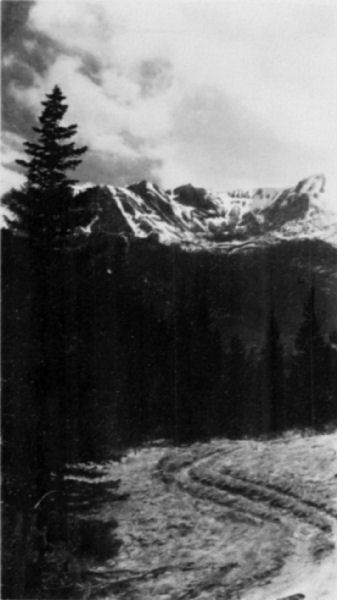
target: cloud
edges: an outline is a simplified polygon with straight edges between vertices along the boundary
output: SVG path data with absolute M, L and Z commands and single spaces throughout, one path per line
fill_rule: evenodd
M 194 184 L 223 190 L 234 187 L 254 187 L 258 185 L 292 185 L 299 179 L 301 172 L 304 176 L 321 170 L 326 164 L 321 152 L 303 147 L 299 142 L 290 144 L 275 137 L 273 129 L 260 119 L 239 104 L 233 104 L 223 92 L 210 87 L 188 96 L 175 115 L 172 134 L 168 143 L 163 142 L 159 149 L 163 162 L 158 171 L 169 186 L 175 185 L 177 173 L 181 181 L 189 181 Z M 282 178 L 280 181 L 280 164 L 282 168 Z
M 30 33 L 47 36 L 58 50 L 51 54 L 48 68 L 42 73 L 35 73 L 33 84 L 23 87 L 12 83 L 11 92 L 14 98 L 35 113 L 39 113 L 41 97 L 58 82 L 69 101 L 68 121 L 79 123 L 80 140 L 88 145 L 97 158 L 114 165 L 128 163 L 123 172 L 137 175 L 145 160 L 150 175 L 158 177 L 164 185 L 175 185 L 187 180 L 213 187 L 229 185 L 239 179 L 258 184 L 291 183 L 313 172 L 325 170 L 333 177 L 337 150 L 336 124 L 337 120 L 337 9 L 333 2 L 312 1 L 270 2 L 210 0 L 206 2 L 178 0 L 114 0 L 52 2 L 37 0 L 30 10 L 28 24 Z
M 0 168 L 1 169 L 0 176 L 0 196 L 1 196 L 8 191 L 13 188 L 17 189 L 20 188 L 25 181 L 25 177 L 21 174 L 13 170 L 2 165 Z
M 17 134 L 9 132 L 3 132 L 1 142 L 1 157 L 0 190 L 0 196 L 12 188 L 19 188 L 24 183 L 25 179 L 24 175 L 18 171 L 14 161 L 18 158 L 24 158 L 22 144 L 24 140 Z
M 7 166 L 14 165 L 16 158 L 24 158 L 23 145 L 24 139 L 19 135 L 12 132 L 3 131 L 1 139 L 1 148 L 2 164 Z

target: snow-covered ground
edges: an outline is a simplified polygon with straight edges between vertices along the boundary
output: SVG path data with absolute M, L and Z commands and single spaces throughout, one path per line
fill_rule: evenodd
M 337 596 L 337 459 L 337 433 L 322 435 L 304 436 L 293 434 L 269 441 L 242 440 L 238 441 L 220 440 L 178 448 L 150 447 L 130 452 L 118 463 L 112 463 L 108 470 L 112 479 L 121 479 L 120 491 L 130 493 L 128 500 L 113 504 L 112 510 L 118 522 L 117 534 L 122 543 L 118 556 L 101 566 L 95 574 L 107 583 L 105 599 L 198 600 L 280 600 L 292 594 L 303 594 L 306 600 L 335 600 Z M 109 572 L 113 585 L 109 590 Z

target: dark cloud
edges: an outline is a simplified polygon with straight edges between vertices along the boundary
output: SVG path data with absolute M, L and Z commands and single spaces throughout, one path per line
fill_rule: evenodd
M 88 54 L 82 62 L 79 72 L 83 74 L 91 80 L 95 85 L 100 85 L 102 81 L 101 76 L 102 69 L 99 61 L 92 55 Z
M 8 47 L 16 46 L 19 43 L 21 35 L 27 21 L 30 8 L 35 3 L 28 0 L 3 0 L 1 3 L 1 21 L 2 43 Z
M 25 65 L 27 69 L 29 66 L 32 71 L 42 75 L 45 72 L 49 65 L 56 55 L 58 47 L 49 37 L 40 32 L 32 31 L 27 25 L 30 11 L 35 3 L 27 0 L 2 0 L 1 5 L 2 21 L 1 25 L 2 29 L 2 46 L 3 60 L 7 56 L 11 55 L 15 58 L 18 65 Z
M 57 45 L 46 36 L 40 33 L 31 31 L 27 26 L 30 10 L 35 3 L 27 0 L 5 0 L 1 1 L 2 23 L 2 122 L 3 129 L 14 132 L 25 137 L 31 137 L 31 127 L 35 124 L 36 116 L 31 111 L 18 102 L 11 92 L 13 84 L 18 88 L 25 88 L 32 85 L 36 74 L 43 75 L 55 58 L 58 52 Z

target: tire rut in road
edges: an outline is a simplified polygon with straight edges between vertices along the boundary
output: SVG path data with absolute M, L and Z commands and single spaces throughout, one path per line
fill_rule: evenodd
M 242 475 L 242 474 L 227 468 L 221 468 L 220 470 L 221 474 L 230 476 L 236 479 L 241 480 L 250 484 L 257 485 L 269 490 L 289 497 L 302 503 L 323 513 L 328 517 L 332 519 L 337 520 L 337 511 L 325 505 L 325 504 L 308 499 L 301 498 L 299 495 L 287 488 L 281 486 L 274 483 L 272 484 L 258 481 L 254 479 Z
M 239 522 L 244 522 L 255 525 L 260 525 L 264 521 L 279 522 L 278 515 L 274 515 L 266 511 L 264 507 L 260 506 L 246 499 L 217 488 L 203 484 L 199 481 L 195 481 L 191 480 L 187 481 L 177 480 L 176 483 L 180 489 L 192 496 L 201 500 L 218 505 L 226 509 L 226 517 Z
M 224 449 L 219 449 L 194 459 L 189 460 L 180 465 L 171 463 L 169 456 L 161 465 L 161 477 L 168 482 L 174 483 L 186 493 L 205 501 L 223 506 L 226 510 L 225 517 L 252 523 L 256 526 L 266 521 L 271 521 L 282 526 L 290 525 L 289 518 L 296 521 L 301 521 L 322 532 L 326 539 L 330 538 L 334 523 L 337 519 L 337 512 L 321 503 L 301 498 L 295 493 L 280 486 L 250 479 L 224 466 L 219 472 L 211 472 L 212 464 L 216 455 L 222 454 Z M 244 581 L 239 577 L 236 585 L 230 584 L 224 588 L 220 582 L 218 587 L 225 592 L 224 598 L 233 598 L 233 592 L 240 593 L 250 585 L 251 581 Z M 254 575 L 254 583 L 259 579 L 263 582 L 270 577 L 274 577 L 281 571 L 278 566 L 273 574 L 266 571 Z M 305 539 L 300 542 L 301 552 L 311 552 Z M 295 595 L 288 598 L 292 600 L 303 598 L 302 594 Z M 187 595 L 181 598 L 192 598 L 186 589 Z M 197 593 L 199 581 L 194 588 Z
M 331 515 L 317 506 L 313 506 L 302 500 L 294 497 L 286 493 L 277 491 L 268 487 L 263 484 L 251 483 L 246 480 L 233 475 L 214 474 L 209 472 L 205 473 L 199 468 L 189 468 L 189 478 L 193 481 L 205 486 L 230 494 L 229 501 L 232 506 L 234 499 L 242 497 L 249 501 L 247 508 L 253 513 L 257 513 L 262 516 L 266 513 L 265 508 L 267 506 L 273 519 L 281 520 L 283 511 L 290 513 L 296 518 L 304 521 L 326 533 L 331 533 L 332 529 L 328 519 Z M 262 505 L 262 509 L 248 508 L 255 505 Z

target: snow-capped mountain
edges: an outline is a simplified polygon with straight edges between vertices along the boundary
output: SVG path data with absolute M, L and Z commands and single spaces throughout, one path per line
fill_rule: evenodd
M 190 250 L 209 249 L 228 251 L 276 243 L 281 240 L 318 239 L 337 246 L 337 210 L 331 209 L 331 202 L 325 193 L 325 179 L 323 175 L 318 175 L 303 180 L 293 187 L 284 189 L 261 188 L 250 191 L 239 190 L 217 193 L 188 184 L 171 190 L 162 190 L 156 185 L 145 181 L 126 187 L 107 186 L 103 188 L 92 188 L 86 191 L 94 196 L 97 206 L 97 214 L 91 225 L 85 228 L 85 232 L 98 231 L 118 232 L 141 238 L 151 237 L 166 245 L 176 243 Z

